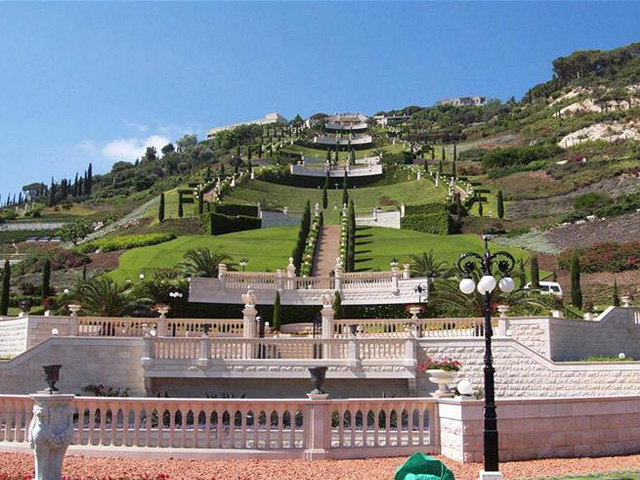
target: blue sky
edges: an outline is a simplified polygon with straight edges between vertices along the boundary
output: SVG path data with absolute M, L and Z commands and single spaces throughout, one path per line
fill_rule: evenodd
M 116 160 L 132 160 L 149 144 L 159 145 L 192 131 L 202 136 L 208 127 L 257 118 L 276 110 L 287 117 L 337 111 L 362 111 L 367 113 L 414 104 L 428 105 L 443 97 L 475 93 L 505 99 L 513 95 L 520 98 L 529 86 L 550 79 L 552 59 L 579 49 L 609 49 L 639 41 L 640 3 L 589 2 L 541 3 L 386 3 L 382 2 L 324 3 L 113 3 L 0 3 L 0 195 L 17 191 L 27 182 L 72 176 L 93 161 L 96 173 L 106 172 Z

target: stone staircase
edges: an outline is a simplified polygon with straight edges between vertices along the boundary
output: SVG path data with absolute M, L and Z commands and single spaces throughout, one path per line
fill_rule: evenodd
M 326 225 L 321 228 L 318 242 L 319 242 L 313 262 L 312 275 L 328 277 L 334 269 L 337 257 L 339 256 L 340 238 L 340 225 Z
M 374 216 L 362 217 L 356 217 L 356 226 L 373 226 L 390 228 L 399 229 L 401 228 L 401 213 L 398 211 L 394 212 L 387 212 L 377 213 L 375 217 Z

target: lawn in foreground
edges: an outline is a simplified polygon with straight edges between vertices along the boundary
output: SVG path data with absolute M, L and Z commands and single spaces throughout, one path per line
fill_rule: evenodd
M 274 271 L 279 268 L 286 268 L 290 254 L 294 247 L 298 232 L 298 227 L 280 227 L 268 229 L 245 231 L 216 236 L 206 235 L 183 236 L 171 241 L 156 245 L 133 249 L 125 252 L 120 258 L 119 268 L 106 275 L 118 281 L 123 281 L 127 279 L 137 279 L 141 273 L 147 275 L 152 274 L 154 270 L 158 269 L 175 267 L 183 258 L 184 253 L 189 249 L 208 248 L 212 250 L 218 249 L 233 257 L 233 263 L 238 263 L 242 257 L 248 260 L 247 271 Z
M 482 252 L 484 248 L 482 240 L 476 234 L 442 235 L 436 235 L 419 232 L 378 227 L 359 227 L 357 231 L 356 258 L 356 271 L 370 271 L 377 268 L 383 271 L 390 269 L 390 260 L 395 257 L 400 263 L 407 263 L 411 255 L 423 252 L 427 252 L 432 249 L 436 256 L 445 260 L 453 266 L 462 253 L 469 251 Z M 517 258 L 526 258 L 530 255 L 523 250 L 515 248 L 504 248 L 494 244 L 492 250 L 507 250 Z

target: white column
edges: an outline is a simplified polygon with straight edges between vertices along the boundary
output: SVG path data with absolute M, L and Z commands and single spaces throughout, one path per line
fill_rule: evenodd
M 211 355 L 211 343 L 209 338 L 207 334 L 203 333 L 200 343 L 200 348 L 199 357 L 197 361 L 197 366 L 204 367 L 208 366 Z
M 287 267 L 287 285 L 286 289 L 289 290 L 293 290 L 295 287 L 295 279 L 296 275 L 295 266 L 293 263 L 293 259 L 291 256 L 289 259 L 289 264 Z
M 227 268 L 226 264 L 221 263 L 218 268 L 219 272 L 218 273 L 218 278 L 220 281 L 221 286 L 222 290 L 226 290 L 226 278 Z
M 169 306 L 159 307 L 157 311 L 161 314 L 160 315 L 157 321 L 157 336 L 162 337 L 167 336 L 168 332 L 168 328 L 166 314 L 169 312 L 170 308 Z
M 507 305 L 498 305 L 497 309 L 500 314 L 499 316 L 498 331 L 498 336 L 503 337 L 507 335 L 507 331 L 509 327 L 509 322 L 507 314 L 511 308 Z
M 341 257 L 336 257 L 336 263 L 334 267 L 335 279 L 335 285 L 334 287 L 336 291 L 341 292 L 343 287 L 343 280 L 344 270 L 342 265 L 342 261 Z
M 60 480 L 62 476 L 62 465 L 66 451 L 71 442 L 74 435 L 72 420 L 73 411 L 71 407 L 74 395 L 57 394 L 53 395 L 44 392 L 29 396 L 34 401 L 33 416 L 28 431 L 29 444 L 35 455 L 35 480 Z
M 395 265 L 392 265 L 392 290 L 395 294 L 399 293 L 399 269 L 396 263 Z
M 277 269 L 276 274 L 277 272 L 276 283 L 276 288 L 278 292 L 282 292 L 284 290 L 285 284 L 285 277 L 284 270 L 282 269 Z
M 305 449 L 303 453 L 303 458 L 308 461 L 328 458 L 328 452 L 330 448 L 330 439 L 331 431 L 329 418 L 331 414 L 329 410 L 329 401 L 325 400 L 310 400 L 305 409 L 304 419 Z
M 335 295 L 331 294 L 326 294 L 322 296 L 323 307 L 321 311 L 322 319 L 322 339 L 332 339 L 334 335 L 334 314 L 333 303 L 335 300 Z
M 79 335 L 79 328 L 78 313 L 82 307 L 77 304 L 71 304 L 67 306 L 71 313 L 70 315 L 71 317 L 69 332 L 70 335 L 75 336 Z
M 411 278 L 411 274 L 410 270 L 411 266 L 410 264 L 404 264 L 403 267 L 403 279 L 409 279 Z

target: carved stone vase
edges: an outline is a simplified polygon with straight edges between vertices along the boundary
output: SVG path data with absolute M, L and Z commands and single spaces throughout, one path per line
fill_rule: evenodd
M 29 426 L 28 435 L 29 444 L 35 455 L 35 480 L 60 480 L 62 476 L 62 465 L 66 451 L 72 440 L 74 433 L 72 421 L 72 409 L 71 404 L 75 396 L 71 395 L 47 394 L 37 394 L 29 396 L 34 400 L 33 417 Z
M 314 388 L 310 394 L 313 395 L 327 395 L 322 389 L 326 376 L 327 366 L 322 366 L 320 367 L 308 367 L 311 377 L 311 381 Z

